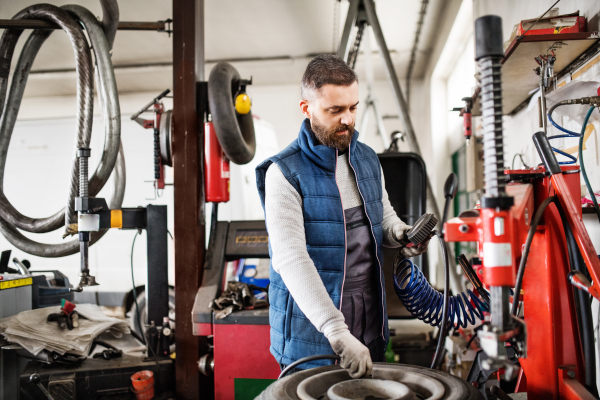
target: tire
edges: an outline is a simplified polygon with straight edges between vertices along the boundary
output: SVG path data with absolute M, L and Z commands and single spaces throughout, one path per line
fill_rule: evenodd
M 140 336 L 144 337 L 144 332 L 147 325 L 144 321 L 147 319 L 147 309 L 145 291 L 140 291 L 138 291 L 137 301 L 139 306 L 140 314 L 140 321 L 142 324 L 144 329 L 140 329 L 140 325 L 138 323 L 136 312 L 136 305 L 134 301 L 126 315 L 132 329 L 136 331 Z M 169 315 L 171 328 L 175 329 L 175 293 L 173 288 L 169 288 Z M 161 320 L 159 324 L 163 324 Z
M 482 395 L 471 385 L 467 382 L 457 377 L 438 370 L 434 370 L 422 367 L 398 364 L 374 363 L 375 368 L 389 369 L 400 368 L 404 371 L 422 374 L 434 378 L 444 386 L 445 394 L 442 399 L 445 400 L 484 400 Z M 297 395 L 297 386 L 304 380 L 312 376 L 325 372 L 341 369 L 339 366 L 326 366 L 299 372 L 293 374 L 275 382 L 265 389 L 256 399 L 261 400 L 297 400 L 301 399 Z
M 220 145 L 229 159 L 236 164 L 241 165 L 249 163 L 254 157 L 256 146 L 253 119 L 251 111 L 247 114 L 239 114 L 235 111 L 234 102 L 235 91 L 234 83 L 240 79 L 239 73 L 232 65 L 226 62 L 219 62 L 213 68 L 208 79 L 208 89 L 210 113 Z

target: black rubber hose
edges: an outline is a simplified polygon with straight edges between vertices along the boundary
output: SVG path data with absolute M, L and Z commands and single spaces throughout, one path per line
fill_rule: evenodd
M 548 205 L 553 202 L 556 198 L 554 195 L 545 199 L 536 211 L 536 212 L 531 222 L 529 231 L 523 251 L 516 279 L 515 288 L 514 287 L 515 298 L 518 299 L 520 295 L 525 268 L 531 244 L 532 241 L 542 216 Z M 512 315 L 516 317 L 518 308 L 519 301 L 513 301 L 511 312 Z
M 598 392 L 596 382 L 596 368 L 594 331 L 590 297 L 587 293 L 579 289 L 574 289 L 575 294 L 577 317 L 579 325 L 579 330 L 583 351 L 585 370 L 585 385 L 594 397 L 598 398 Z M 555 203 L 560 215 L 565 232 L 569 253 L 571 270 L 576 270 L 588 276 L 588 271 L 580 251 L 575 240 L 572 230 L 566 218 L 564 210 L 557 200 Z
M 143 337 L 138 333 L 135 330 L 131 329 L 130 330 L 130 334 L 139 342 L 145 346 L 145 341 Z
M 118 27 L 118 24 L 120 15 L 117 0 L 100 0 L 102 11 L 103 16 L 102 21 L 102 28 L 103 30 L 110 49 L 112 49 Z
M 18 212 L 2 193 L 4 169 L 8 147 L 31 66 L 39 49 L 51 31 L 36 30 L 30 35 L 20 55 L 12 81 L 8 98 L 6 96 L 8 77 L 0 70 L 0 105 L 6 101 L 1 120 L 0 133 L 0 230 L 14 246 L 28 253 L 44 257 L 61 257 L 79 252 L 79 244 L 77 240 L 56 245 L 50 244 L 38 243 L 22 235 L 16 228 L 31 232 L 42 233 L 53 231 L 64 225 L 65 213 L 64 209 L 48 218 L 30 218 Z M 90 179 L 90 193 L 93 197 L 104 185 L 112 172 L 115 175 L 113 197 L 109 205 L 111 209 L 120 208 L 122 203 L 125 181 L 125 168 L 120 137 L 120 114 L 115 81 L 109 54 L 110 48 L 96 19 L 90 12 L 78 6 L 67 6 L 60 9 L 47 5 L 28 7 L 29 13 L 51 13 L 57 10 L 60 14 L 67 10 L 78 15 L 76 19 L 81 20 L 86 29 L 91 40 L 98 65 L 100 86 L 99 91 L 104 109 L 106 136 L 105 147 L 100 164 Z M 0 53 L 12 60 L 14 50 L 14 40 L 19 37 L 21 30 L 6 30 L 0 42 Z M 111 29 L 116 29 L 115 12 L 116 0 L 100 0 L 108 5 L 113 11 L 111 15 L 105 15 Z M 81 28 L 76 21 L 72 21 L 72 35 L 80 35 L 82 40 L 77 42 L 89 52 L 89 46 L 82 33 L 76 34 Z M 96 241 L 107 231 L 102 231 L 93 235 L 92 240 Z M 89 56 L 91 74 L 85 71 L 93 83 L 93 67 Z M 82 111 L 81 106 L 77 113 L 92 113 L 91 106 Z M 73 176 L 78 177 L 72 174 L 71 184 L 73 188 Z M 91 86 L 85 90 L 93 91 Z M 15 16 L 20 16 L 25 10 Z
M 309 362 L 313 361 L 329 359 L 334 360 L 340 360 L 340 357 L 336 355 L 316 355 L 312 356 L 305 357 L 290 364 L 280 373 L 278 379 L 282 379 L 284 377 L 293 369 L 299 365 Z
M 92 345 L 90 348 L 88 355 L 91 355 L 95 349 L 97 345 L 99 345 L 105 348 L 110 349 L 117 351 L 119 350 L 118 348 L 113 345 L 112 345 L 109 343 L 98 339 L 94 339 L 96 340 L 93 340 Z
M 79 106 L 77 114 L 77 129 L 76 148 L 88 147 L 91 136 L 93 112 L 93 85 L 94 81 L 92 57 L 89 45 L 79 25 L 65 10 L 49 4 L 38 4 L 26 8 L 15 15 L 12 19 L 40 19 L 53 22 L 60 26 L 70 39 L 75 55 L 77 75 L 77 99 Z M 0 41 L 0 59 L 3 59 L 3 66 L 0 72 L 0 113 L 4 112 L 8 114 L 15 111 L 10 105 L 5 109 L 6 94 L 8 82 L 8 73 L 14 52 L 16 42 L 23 31 L 19 29 L 9 29 L 4 32 Z M 74 210 L 74 199 L 77 195 L 77 189 L 78 163 L 74 162 L 71 169 L 71 176 L 69 188 L 69 198 L 64 216 L 67 229 L 73 223 L 77 222 Z M 2 132 L 0 156 L 0 166 L 3 174 L 6 154 L 11 132 Z M 12 82 L 21 83 L 20 67 Z M 57 228 L 61 218 L 60 214 L 49 218 L 56 218 Z M 34 40 L 28 44 L 42 45 L 44 37 L 41 42 Z M 40 224 L 40 220 L 33 220 L 34 225 Z M 29 227 L 20 227 L 18 227 L 29 231 Z M 27 64 L 26 69 L 30 68 L 32 64 Z M 0 209 L 3 214 L 5 210 Z M 44 218 L 42 225 L 46 222 Z
M 444 259 L 444 274 L 445 278 L 444 283 L 444 296 L 442 316 L 442 321 L 435 354 L 431 365 L 431 369 L 437 369 L 441 363 L 444 351 L 444 343 L 448 328 L 449 298 L 449 272 L 450 265 L 449 254 L 446 243 L 443 238 L 443 236 L 438 230 L 433 232 L 438 236 Z
M 213 68 L 210 74 L 208 82 L 209 106 L 216 133 L 220 144 L 227 157 L 233 162 L 240 165 L 247 164 L 253 159 L 256 148 L 255 136 L 252 113 L 238 114 L 234 107 L 235 84 L 240 80 L 239 72 L 228 62 L 219 62 Z

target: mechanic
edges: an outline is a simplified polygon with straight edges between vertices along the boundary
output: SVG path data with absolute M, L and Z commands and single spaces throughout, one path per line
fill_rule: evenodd
M 341 365 L 354 378 L 371 375 L 372 362 L 382 362 L 389 338 L 386 308 L 382 247 L 400 247 L 404 257 L 413 257 L 426 251 L 427 242 L 418 247 L 401 247 L 405 232 L 411 227 L 398 218 L 388 199 L 381 167 L 376 152 L 363 143 L 357 141 L 359 133 L 354 129 L 359 98 L 358 79 L 354 71 L 340 58 L 334 55 L 319 55 L 310 61 L 302 79 L 300 108 L 305 117 L 297 139 L 277 155 L 266 160 L 257 167 L 257 184 L 265 214 L 271 254 L 270 283 L 269 287 L 271 352 L 282 368 L 306 356 L 335 353 L 341 357 Z M 331 360 L 319 360 L 297 366 L 304 369 L 330 364 Z

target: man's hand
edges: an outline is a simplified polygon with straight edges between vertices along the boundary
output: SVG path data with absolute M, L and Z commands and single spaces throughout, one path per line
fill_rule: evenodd
M 393 226 L 393 234 L 395 239 L 399 242 L 401 242 L 406 243 L 408 240 L 406 236 L 407 231 L 411 229 L 413 227 L 402 222 L 399 222 Z
M 413 257 L 415 257 L 424 253 L 427 249 L 429 242 L 429 238 L 428 240 L 416 246 L 407 247 L 405 246 L 400 249 L 401 254 L 406 257 L 408 258 Z
M 349 330 L 345 330 L 335 334 L 328 338 L 331 345 L 335 353 L 341 357 L 341 367 L 347 370 L 352 378 L 360 378 L 364 376 L 369 377 L 372 372 L 372 362 L 368 348 L 364 345 L 349 332 Z
M 420 255 L 426 251 L 428 246 L 429 240 L 428 240 L 416 246 L 407 247 L 405 244 L 400 250 L 400 251 L 403 256 L 408 258 L 413 257 Z M 397 241 L 405 243 L 409 243 L 406 235 L 407 231 L 413 227 L 400 222 L 393 226 L 393 233 Z

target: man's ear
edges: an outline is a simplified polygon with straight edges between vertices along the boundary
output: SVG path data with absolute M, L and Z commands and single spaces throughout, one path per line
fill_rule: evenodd
M 309 109 L 309 105 L 308 100 L 303 99 L 301 100 L 300 100 L 299 104 L 301 111 L 307 118 L 311 118 Z

